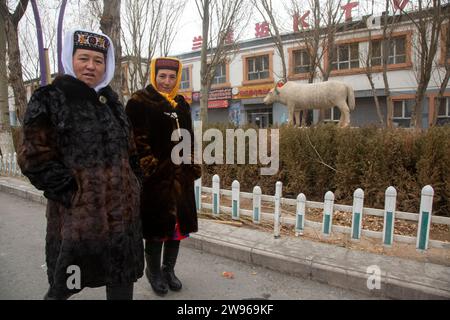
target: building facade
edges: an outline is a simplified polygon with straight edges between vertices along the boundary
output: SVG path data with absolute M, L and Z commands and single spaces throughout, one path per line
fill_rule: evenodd
M 264 37 L 238 43 L 239 51 L 217 68 L 209 96 L 208 111 L 208 121 L 225 123 L 230 122 L 238 125 L 255 124 L 261 127 L 286 123 L 288 119 L 287 107 L 278 103 L 268 106 L 263 103 L 263 99 L 268 92 L 280 80 L 282 73 L 282 60 L 271 37 Z M 371 42 L 372 76 L 376 93 L 380 102 L 380 112 L 384 122 L 388 119 L 384 80 L 382 71 L 383 33 L 382 29 L 369 29 L 364 21 L 355 21 L 336 33 L 335 50 L 329 80 L 337 80 L 353 86 L 356 98 L 356 108 L 351 113 L 351 126 L 376 125 L 380 123 L 374 100 L 374 93 L 367 76 L 366 62 Z M 392 125 L 400 127 L 409 127 L 418 85 L 418 61 L 419 57 L 417 53 L 418 37 L 413 23 L 406 19 L 398 23 L 390 36 L 388 52 L 387 77 L 393 103 Z M 423 104 L 423 111 L 420 117 L 424 129 L 431 125 L 437 107 L 437 124 L 450 123 L 450 88 L 444 93 L 445 99 L 437 105 L 435 101 L 445 73 L 445 62 L 450 60 L 450 42 L 446 38 L 448 21 L 442 27 L 432 73 Z M 307 84 L 311 63 L 310 58 L 304 41 L 299 33 L 282 34 L 288 80 Z M 192 105 L 193 120 L 200 120 L 200 50 L 178 55 L 184 65 L 181 92 Z M 337 122 L 340 116 L 337 107 L 326 111 L 324 120 Z M 327 50 L 323 48 L 322 68 L 326 70 Z M 319 111 L 314 109 L 312 122 L 316 124 L 319 120 Z M 316 72 L 313 82 L 323 81 L 320 72 Z
M 368 27 L 365 21 L 354 21 L 340 25 L 334 41 L 335 45 L 329 80 L 339 80 L 353 87 L 356 99 L 356 108 L 351 113 L 351 126 L 379 125 L 380 121 L 374 100 L 374 92 L 379 97 L 381 118 L 385 124 L 391 117 L 394 126 L 409 127 L 418 85 L 419 61 L 420 57 L 417 52 L 418 42 L 418 35 L 414 25 L 409 19 L 402 19 L 396 24 L 388 42 L 387 71 L 386 75 L 393 104 L 392 114 L 388 115 L 382 64 L 383 40 L 383 29 Z M 232 123 L 238 126 L 252 124 L 262 127 L 285 124 L 288 120 L 287 107 L 279 103 L 264 105 L 263 99 L 282 77 L 282 60 L 270 35 L 259 33 L 257 38 L 236 43 L 239 50 L 226 58 L 226 62 L 217 67 L 209 95 L 208 108 L 208 122 L 213 123 Z M 447 85 L 444 95 L 444 99 L 437 103 L 436 98 L 446 71 L 445 65 L 450 63 L 450 40 L 447 39 L 449 24 L 448 18 L 442 26 L 429 84 L 427 88 L 421 115 L 422 127 L 427 128 L 435 121 L 439 126 L 450 122 L 450 90 Z M 288 80 L 307 84 L 312 66 L 311 58 L 304 40 L 305 33 L 293 32 L 281 35 Z M 200 121 L 200 81 L 201 53 L 197 47 L 194 51 L 176 56 L 184 63 L 180 92 L 191 105 L 193 121 Z M 123 88 L 122 92 L 126 103 L 133 91 L 142 88 L 132 57 L 122 57 Z M 315 67 L 313 82 L 323 82 L 323 75 L 319 70 L 328 68 L 327 62 L 328 48 L 322 46 L 319 50 L 321 68 Z M 323 119 L 327 122 L 338 122 L 340 116 L 338 108 L 333 108 L 326 111 Z M 13 95 L 10 87 L 10 115 L 12 125 L 17 125 Z M 39 79 L 25 82 L 28 99 L 39 84 Z M 373 90 L 367 76 L 367 58 L 370 49 L 371 55 L 371 73 L 375 89 Z M 309 112 L 310 122 L 317 123 L 320 118 L 319 110 Z M 147 59 L 140 59 L 140 67 L 146 70 Z M 450 7 L 446 5 L 446 13 Z

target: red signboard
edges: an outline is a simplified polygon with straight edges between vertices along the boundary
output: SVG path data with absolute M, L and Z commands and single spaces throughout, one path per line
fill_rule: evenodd
M 306 29 L 309 28 L 310 25 L 305 21 L 306 19 L 310 14 L 310 10 L 308 10 L 300 18 L 300 15 L 297 13 L 295 13 L 293 17 L 294 17 L 293 28 L 294 32 L 298 32 L 300 31 L 299 26 L 301 22 L 302 29 Z
M 232 99 L 232 89 L 230 88 L 221 88 L 223 89 L 218 89 L 210 90 L 208 100 L 211 101 L 221 100 Z
M 193 42 L 192 50 L 194 51 L 202 48 L 202 45 L 203 41 L 202 36 L 197 36 L 199 37 L 194 37 Z
M 255 34 L 256 38 L 262 38 L 270 36 L 270 26 L 268 22 L 263 22 L 261 23 L 256 23 L 255 26 Z
M 214 109 L 223 108 L 227 108 L 229 105 L 229 101 L 227 100 L 218 100 L 214 101 L 209 101 L 208 104 L 208 109 Z
M 351 2 L 344 5 L 340 7 L 344 10 L 345 16 L 345 22 L 352 21 L 352 10 L 353 8 L 358 6 L 359 4 L 359 2 Z

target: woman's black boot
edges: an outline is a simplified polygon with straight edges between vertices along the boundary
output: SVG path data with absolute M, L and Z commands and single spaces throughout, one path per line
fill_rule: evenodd
M 146 241 L 145 256 L 147 267 L 145 271 L 146 276 L 148 279 L 154 292 L 159 295 L 165 295 L 168 291 L 168 287 L 167 282 L 163 276 L 161 270 L 161 256 L 162 242 L 152 241 Z
M 170 289 L 174 291 L 180 291 L 182 288 L 182 284 L 180 280 L 175 276 L 174 269 L 176 262 L 179 250 L 180 241 L 167 241 L 164 243 L 164 247 L 163 264 L 162 269 L 163 275 L 167 282 Z

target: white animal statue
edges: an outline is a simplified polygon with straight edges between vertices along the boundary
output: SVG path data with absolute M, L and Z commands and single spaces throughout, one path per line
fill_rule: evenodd
M 331 81 L 309 84 L 302 84 L 289 81 L 283 85 L 277 84 L 267 95 L 263 102 L 268 105 L 276 102 L 280 102 L 288 107 L 289 115 L 289 123 L 294 124 L 294 119 L 295 113 L 299 116 L 300 110 L 311 109 L 328 109 L 336 106 L 340 109 L 341 115 L 339 123 L 340 127 L 347 127 L 350 123 L 350 110 L 354 110 L 355 106 L 355 100 L 353 88 L 345 83 L 337 81 Z M 299 124 L 298 120 L 295 124 Z

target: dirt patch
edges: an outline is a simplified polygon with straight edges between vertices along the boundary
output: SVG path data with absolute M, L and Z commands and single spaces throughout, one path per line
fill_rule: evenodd
M 328 237 L 324 236 L 321 231 L 313 228 L 306 227 L 304 233 L 301 237 L 309 240 L 332 244 L 350 249 L 404 258 L 450 266 L 450 249 L 436 248 L 430 248 L 423 252 L 416 250 L 415 243 L 406 243 L 395 241 L 391 247 L 384 247 L 380 238 L 370 238 L 362 235 L 360 242 L 352 240 L 350 234 L 345 234 L 334 232 Z M 202 218 L 229 225 L 263 231 L 269 233 L 273 233 L 273 224 L 269 221 L 264 220 L 259 224 L 254 224 L 251 217 L 241 216 L 239 221 L 232 220 L 230 214 L 222 214 L 218 217 L 212 217 L 210 210 L 203 210 L 200 216 Z M 414 221 L 410 221 L 399 219 L 395 219 L 394 232 L 397 235 L 416 237 L 417 233 L 418 223 Z M 450 247 L 450 226 L 439 224 L 432 224 L 430 231 L 430 239 L 448 242 Z M 365 215 L 362 222 L 363 229 L 367 230 L 383 232 L 383 217 Z M 333 214 L 333 225 L 351 227 L 352 214 L 348 212 L 335 211 Z M 322 222 L 323 216 L 323 209 L 308 208 L 306 214 L 306 220 L 317 222 Z M 294 225 L 281 225 L 281 235 L 288 237 L 296 237 Z M 295 207 L 291 206 L 283 205 L 281 209 L 283 216 L 287 216 L 294 217 Z M 252 200 L 246 199 L 241 199 L 240 203 L 241 209 L 252 210 Z M 273 204 L 267 203 L 262 203 L 261 211 L 269 213 L 274 212 Z M 231 199 L 228 197 L 221 197 L 221 206 L 231 206 Z M 205 203 L 211 203 L 211 196 L 203 196 L 201 200 Z

